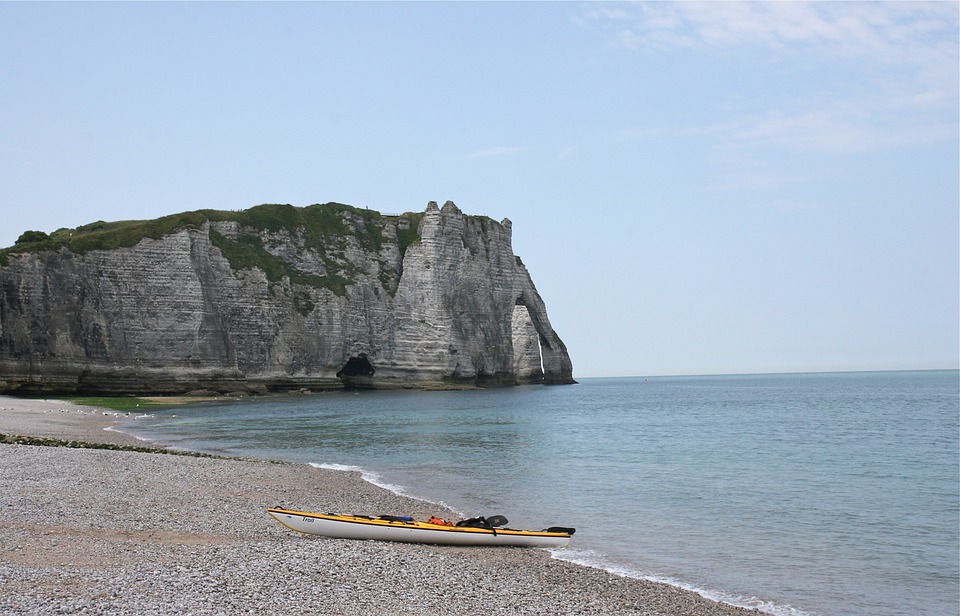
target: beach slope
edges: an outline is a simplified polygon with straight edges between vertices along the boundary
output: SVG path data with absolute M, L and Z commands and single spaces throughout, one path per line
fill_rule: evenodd
M 0 444 L 0 510 L 0 613 L 29 614 L 68 613 L 181 613 L 204 614 L 270 613 L 458 615 L 553 614 L 735 615 L 751 613 L 669 585 L 627 578 L 553 559 L 548 551 L 532 549 L 445 547 L 329 539 L 292 533 L 267 517 L 266 507 L 282 505 L 308 510 L 371 514 L 403 514 L 425 519 L 433 514 L 450 514 L 431 504 L 403 497 L 364 482 L 358 474 L 268 461 L 229 460 L 125 451 Z M 117 444 L 144 445 L 131 436 L 103 429 L 120 420 L 112 412 L 79 407 L 69 403 L 0 397 L 0 433 Z

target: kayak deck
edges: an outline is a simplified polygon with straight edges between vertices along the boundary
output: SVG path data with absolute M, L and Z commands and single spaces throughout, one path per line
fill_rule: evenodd
M 393 516 L 369 517 L 370 516 L 312 513 L 276 507 L 267 510 L 268 514 L 286 527 L 298 532 L 334 538 L 363 539 L 447 545 L 537 547 L 567 547 L 574 529 L 549 529 L 541 531 L 455 526 L 418 521 Z

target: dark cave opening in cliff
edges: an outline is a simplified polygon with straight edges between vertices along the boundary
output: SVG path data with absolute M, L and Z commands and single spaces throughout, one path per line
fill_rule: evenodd
M 337 378 L 362 377 L 372 377 L 375 373 L 375 369 L 370 362 L 366 354 L 362 353 L 357 356 L 349 358 L 347 362 L 341 370 L 336 373 Z

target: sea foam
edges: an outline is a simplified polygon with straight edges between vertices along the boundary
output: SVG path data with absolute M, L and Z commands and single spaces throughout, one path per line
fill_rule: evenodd
M 465 517 L 463 513 L 454 509 L 442 501 L 437 501 L 426 499 L 410 493 L 407 489 L 402 486 L 385 482 L 378 473 L 356 466 L 331 463 L 318 463 L 310 462 L 309 465 L 316 468 L 347 472 L 356 472 L 360 474 L 362 479 L 376 486 L 387 490 L 403 497 L 410 498 L 438 506 L 453 511 L 462 517 Z
M 807 612 L 788 605 L 781 605 L 754 597 L 745 597 L 734 595 L 711 589 L 702 588 L 684 581 L 662 576 L 645 573 L 624 566 L 611 563 L 605 555 L 594 550 L 573 548 L 555 548 L 549 550 L 553 558 L 581 566 L 599 569 L 618 576 L 665 584 L 693 592 L 707 599 L 721 603 L 758 611 L 776 616 L 818 616 L 813 612 Z

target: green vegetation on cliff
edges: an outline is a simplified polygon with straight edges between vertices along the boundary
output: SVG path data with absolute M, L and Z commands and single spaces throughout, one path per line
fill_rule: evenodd
M 13 247 L 0 250 L 0 263 L 5 263 L 8 255 L 27 252 L 55 251 L 65 247 L 75 254 L 81 254 L 95 250 L 108 250 L 133 246 L 145 238 L 157 239 L 183 229 L 199 229 L 207 220 L 221 213 L 213 210 L 202 210 L 198 211 L 182 213 L 147 221 L 128 221 L 110 222 L 98 221 L 72 229 L 60 228 L 49 235 L 35 231 L 28 231 L 22 234 Z
M 4 254 L 53 250 L 65 247 L 77 255 L 94 250 L 107 250 L 132 246 L 146 238 L 156 239 L 184 229 L 200 229 L 205 222 L 231 221 L 253 229 L 273 231 L 303 229 L 307 237 L 318 238 L 360 233 L 359 239 L 364 248 L 379 247 L 381 239 L 380 222 L 386 218 L 407 219 L 423 215 L 407 214 L 397 217 L 384 217 L 378 212 L 336 203 L 328 203 L 299 208 L 291 205 L 265 204 L 241 211 L 201 210 L 176 214 L 146 221 L 95 222 L 72 229 L 62 228 L 48 235 L 38 231 L 25 231 L 13 246 L 0 250 Z M 365 222 L 358 228 L 348 228 L 340 214 L 345 212 L 359 217 Z
M 384 216 L 378 212 L 337 203 L 326 203 L 300 208 L 285 204 L 265 204 L 241 211 L 200 210 L 172 215 L 148 221 L 95 222 L 72 229 L 62 228 L 48 235 L 39 231 L 25 231 L 11 248 L 0 249 L 0 264 L 5 264 L 10 255 L 29 252 L 54 251 L 65 248 L 76 254 L 134 246 L 146 238 L 157 239 L 185 229 L 198 230 L 207 222 L 234 222 L 249 230 L 276 232 L 286 230 L 303 236 L 306 248 L 316 251 L 321 257 L 330 275 L 323 277 L 303 273 L 267 251 L 257 235 L 244 235 L 234 239 L 229 239 L 211 229 L 211 239 L 221 250 L 234 269 L 257 267 L 263 270 L 272 282 L 288 275 L 293 282 L 330 289 L 341 296 L 347 280 L 338 274 L 341 265 L 328 256 L 334 251 L 342 251 L 344 238 L 352 235 L 365 250 L 379 251 L 383 244 L 384 225 L 395 225 L 401 254 L 410 245 L 420 240 L 418 229 L 423 213 L 407 213 L 397 216 Z
M 240 236 L 235 240 L 228 238 L 211 228 L 209 232 L 211 243 L 219 248 L 234 270 L 258 268 L 263 271 L 270 282 L 278 282 L 286 277 L 293 283 L 306 285 L 318 288 L 327 288 L 339 296 L 345 296 L 347 280 L 336 274 L 324 276 L 303 272 L 265 249 L 259 236 L 251 235 Z M 304 316 L 312 309 L 312 303 L 310 309 L 303 312 Z

